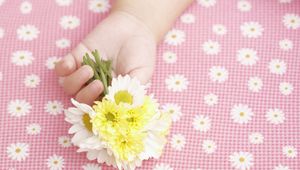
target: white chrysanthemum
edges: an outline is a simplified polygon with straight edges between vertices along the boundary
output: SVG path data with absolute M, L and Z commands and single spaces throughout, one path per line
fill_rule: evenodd
M 29 124 L 26 128 L 26 133 L 30 135 L 35 135 L 40 134 L 41 128 L 41 126 L 40 125 L 36 123 L 31 123 L 33 124 Z
M 183 14 L 180 18 L 181 22 L 187 24 L 195 23 L 195 16 L 194 15 L 190 13 L 185 13 L 187 14 Z
M 177 57 L 176 53 L 170 51 L 166 51 L 165 53 L 164 51 L 162 58 L 163 56 L 164 61 L 167 63 L 175 63 L 177 61 Z
M 268 67 L 270 72 L 276 74 L 283 75 L 286 71 L 287 67 L 286 63 L 282 60 L 278 59 L 272 59 L 269 63 Z
M 290 158 L 295 158 L 297 155 L 297 151 L 295 147 L 293 146 L 284 146 L 282 149 L 283 154 L 287 157 Z
M 11 145 L 7 147 L 7 151 L 8 157 L 12 159 L 13 160 L 20 161 L 24 161 L 29 155 L 29 145 L 25 143 L 12 143 L 14 144 L 9 144 Z
M 68 147 L 72 146 L 71 140 L 69 136 L 60 136 L 58 139 L 59 146 L 60 145 L 63 147 Z
M 199 130 L 201 132 L 207 132 L 211 127 L 211 120 L 208 116 L 200 115 L 196 115 L 194 118 L 192 123 L 195 130 Z
M 131 78 L 129 75 L 123 76 L 120 75 L 112 80 L 111 86 L 108 87 L 108 93 L 106 97 L 108 99 L 118 104 L 120 103 L 124 103 L 128 105 L 130 105 L 134 107 L 143 104 L 145 93 L 146 95 L 146 87 L 139 82 L 136 78 Z
M 242 104 L 238 104 L 233 106 L 230 112 L 231 117 L 235 123 L 237 123 L 242 124 L 247 123 L 251 120 L 253 115 L 254 115 L 251 109 L 252 108 L 250 108 L 246 105 Z
M 256 64 L 256 63 L 259 59 L 257 55 L 257 52 L 255 50 L 248 48 L 244 48 L 237 51 L 237 61 L 241 63 L 242 65 L 251 66 L 255 64 Z
M 240 170 L 249 170 L 254 164 L 254 159 L 252 154 L 247 152 L 234 152 L 234 153 L 230 155 L 230 160 L 229 158 L 232 167 L 237 169 Z
M 216 143 L 212 140 L 204 140 L 202 143 L 202 148 L 205 153 L 210 154 L 214 153 L 216 151 L 217 147 Z
M 71 43 L 69 39 L 63 38 L 56 40 L 56 42 L 55 43 L 58 48 L 62 49 L 70 47 Z
M 46 61 L 46 64 L 45 64 L 47 68 L 51 70 L 55 68 L 55 64 L 61 60 L 61 58 L 54 56 L 53 57 L 49 57 Z
M 164 39 L 164 42 L 170 45 L 176 46 L 179 45 L 185 41 L 185 32 L 181 30 L 173 29 L 167 33 Z
M 214 94 L 210 93 L 211 94 L 208 94 L 204 96 L 204 103 L 208 105 L 208 106 L 212 106 L 217 104 L 218 102 L 218 96 Z
M 204 7 L 208 8 L 214 6 L 216 4 L 216 0 L 197 0 L 198 4 Z
M 187 89 L 187 87 L 189 83 L 187 79 L 186 79 L 184 75 L 174 74 L 176 75 L 169 75 L 165 80 L 166 86 L 167 84 L 167 89 L 168 89 L 174 92 L 181 92 Z
M 261 36 L 262 36 L 262 34 L 264 30 L 264 29 L 259 23 L 255 22 L 247 22 L 243 23 L 240 27 L 242 34 L 244 37 L 253 38 L 257 38 Z
M 219 43 L 215 41 L 209 40 L 205 42 L 202 45 L 202 50 L 203 50 L 205 54 L 210 55 L 216 55 L 220 52 L 221 48 Z
M 255 132 L 253 133 L 251 133 L 248 138 L 249 142 L 253 144 L 262 144 L 264 139 L 263 135 L 261 133 Z
M 224 25 L 220 24 L 214 24 L 212 28 L 213 32 L 218 35 L 225 35 L 227 33 L 227 29 Z
M 32 55 L 32 52 L 28 51 L 16 51 L 12 53 L 11 62 L 18 66 L 26 66 L 31 64 L 34 59 Z
M 59 101 L 48 101 L 45 106 L 44 108 L 45 112 L 49 113 L 51 115 L 57 115 L 63 113 L 64 107 L 63 109 L 63 104 Z
M 181 151 L 184 147 L 186 143 L 185 137 L 181 134 L 174 134 L 171 139 L 171 147 L 176 150 L 179 151 Z
M 101 166 L 99 164 L 95 164 L 90 163 L 86 164 L 82 166 L 83 170 L 101 170 Z
M 19 117 L 24 116 L 29 113 L 32 108 L 33 107 L 29 104 L 31 103 L 26 102 L 25 100 L 21 100 L 17 99 L 18 100 L 14 100 L 10 101 L 7 107 L 7 110 L 10 115 L 15 117 Z
M 279 91 L 280 89 L 281 94 L 286 95 L 290 95 L 292 93 L 293 89 L 293 85 L 291 83 L 285 82 L 281 82 L 279 86 Z
M 31 88 L 35 88 L 39 85 L 40 81 L 40 80 L 39 76 L 38 76 L 34 74 L 30 74 L 32 75 L 27 75 L 24 80 L 24 82 L 25 86 Z
M 89 0 L 88 7 L 89 10 L 96 13 L 104 13 L 108 11 L 111 6 L 110 5 L 109 1 L 107 0 Z
M 173 170 L 173 169 L 169 164 L 159 163 L 161 164 L 156 164 L 153 169 L 154 170 Z
M 284 166 L 280 164 L 277 166 L 275 166 L 273 170 L 290 170 L 288 166 Z
M 256 77 L 250 77 L 248 81 L 248 89 L 252 92 L 258 92 L 262 89 L 263 83 L 261 79 L 262 78 Z
M 173 122 L 175 122 L 181 119 L 179 118 L 182 116 L 181 107 L 179 105 L 170 103 L 168 103 L 162 106 L 162 111 L 165 113 L 169 113 L 171 115 Z
M 61 27 L 64 29 L 69 29 L 71 30 L 77 28 L 80 24 L 80 19 L 78 17 L 74 16 L 63 16 L 61 17 L 59 22 Z
M 279 41 L 279 45 L 280 49 L 282 49 L 284 51 L 288 51 L 292 49 L 293 47 L 293 42 L 291 40 L 287 39 L 284 39 Z
M 279 0 L 279 3 L 290 3 L 294 0 Z
M 73 0 L 55 0 L 57 5 L 60 6 L 70 6 L 73 2 Z
M 269 109 L 266 114 L 266 117 L 267 121 L 273 124 L 280 124 L 284 122 L 285 118 L 283 111 L 279 109 L 275 108 L 276 109 Z
M 59 156 L 55 154 L 51 156 L 46 160 L 46 163 L 49 169 L 52 170 L 62 170 L 64 167 L 64 160 L 62 156 Z
M 251 10 L 251 6 L 252 7 L 250 2 L 245 0 L 240 0 L 239 2 L 238 0 L 237 7 L 238 9 L 243 12 L 247 12 Z
M 1 40 L 4 36 L 5 32 L 3 28 L 1 26 L 0 29 L 0 38 Z
M 214 66 L 210 68 L 210 70 L 209 75 L 211 80 L 218 83 L 222 83 L 226 81 L 228 78 L 228 72 L 226 68 L 219 66 Z
M 283 22 L 285 27 L 289 29 L 296 29 L 300 28 L 300 19 L 299 15 L 293 14 L 287 13 L 289 14 L 285 14 L 283 17 Z
M 17 30 L 17 35 L 19 40 L 27 41 L 31 41 L 37 38 L 38 38 L 38 36 L 40 32 L 36 26 L 32 25 L 28 25 L 30 24 L 26 25 L 21 25 Z

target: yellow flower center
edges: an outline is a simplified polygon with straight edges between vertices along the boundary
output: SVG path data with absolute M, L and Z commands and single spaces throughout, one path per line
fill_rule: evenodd
M 83 123 L 87 130 L 89 130 L 91 133 L 92 129 L 92 124 L 91 124 L 89 115 L 85 113 L 82 117 L 82 119 Z
M 16 148 L 15 151 L 16 153 L 20 153 L 21 151 L 21 149 L 20 148 Z
M 126 90 L 120 90 L 122 91 L 118 91 L 114 96 L 114 97 L 116 104 L 118 104 L 122 102 L 125 103 L 132 104 L 133 102 L 133 96 Z
M 241 163 L 245 161 L 245 158 L 241 157 L 240 156 L 239 160 Z
M 240 116 L 242 117 L 246 114 L 244 112 L 240 112 Z
M 116 119 L 113 113 L 109 112 L 105 114 L 105 118 L 109 121 L 114 122 L 116 122 Z

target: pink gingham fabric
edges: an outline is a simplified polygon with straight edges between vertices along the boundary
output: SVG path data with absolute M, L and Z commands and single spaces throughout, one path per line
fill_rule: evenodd
M 164 109 L 173 112 L 173 123 L 169 137 L 169 141 L 160 160 L 145 160 L 141 169 L 168 170 L 222 170 L 241 169 L 270 170 L 300 170 L 300 164 L 300 54 L 300 0 L 294 0 L 197 0 L 189 7 L 177 21 L 162 43 L 158 46 L 156 70 L 151 83 L 151 89 Z M 114 169 L 105 165 L 98 165 L 92 161 L 87 161 L 85 153 L 76 153 L 77 147 L 71 146 L 68 132 L 69 124 L 64 121 L 63 109 L 71 106 L 69 99 L 63 92 L 58 83 L 58 78 L 53 71 L 53 63 L 70 51 L 95 25 L 108 15 L 108 12 L 93 10 L 88 6 L 94 0 L 26 0 L 0 0 L 0 140 L 0 169 L 31 170 L 50 169 L 49 162 L 53 157 L 59 159 L 62 169 Z M 60 23 L 63 16 L 75 16 L 80 22 L 72 29 L 65 29 Z M 22 35 L 22 28 L 29 27 L 29 32 L 35 36 Z M 94 2 L 105 4 L 106 0 L 99 0 Z M 249 166 L 243 168 L 239 163 L 245 163 Z

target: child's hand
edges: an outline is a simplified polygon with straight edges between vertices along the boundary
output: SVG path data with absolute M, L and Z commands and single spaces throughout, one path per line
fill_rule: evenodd
M 86 86 L 86 82 L 93 76 L 92 68 L 86 65 L 81 66 L 83 56 L 88 53 L 92 56 L 90 53 L 96 49 L 99 51 L 100 56 L 113 61 L 113 70 L 115 75 L 123 74 L 122 75 L 128 74 L 139 79 L 143 83 L 148 82 L 151 78 L 155 61 L 156 46 L 155 37 L 148 27 L 135 17 L 126 13 L 120 12 L 114 12 L 96 27 L 93 31 L 89 33 L 85 39 L 56 65 L 55 70 L 57 74 L 61 77 L 61 84 L 67 94 L 71 95 L 75 95 L 77 100 L 91 105 L 95 99 L 103 92 L 103 84 L 97 79 Z

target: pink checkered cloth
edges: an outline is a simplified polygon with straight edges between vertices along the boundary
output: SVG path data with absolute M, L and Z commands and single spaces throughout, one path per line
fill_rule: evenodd
M 281 169 L 300 170 L 300 147 L 300 58 L 300 0 L 241 0 L 198 0 L 179 18 L 173 28 L 159 46 L 157 54 L 157 67 L 152 81 L 151 92 L 155 93 L 164 110 L 173 113 L 173 124 L 164 153 L 159 160 L 146 160 L 140 169 L 169 170 L 183 170 L 200 169 L 205 170 L 236 169 L 277 170 Z M 96 24 L 106 16 L 111 2 L 103 0 L 30 0 L 26 1 L 0 0 L 0 121 L 0 169 L 34 170 L 39 169 L 113 169 L 105 165 L 99 165 L 94 161 L 88 161 L 85 154 L 76 152 L 77 148 L 71 145 L 68 133 L 69 124 L 64 121 L 63 109 L 71 106 L 69 99 L 63 92 L 58 83 L 58 77 L 53 73 L 54 62 L 71 50 Z

